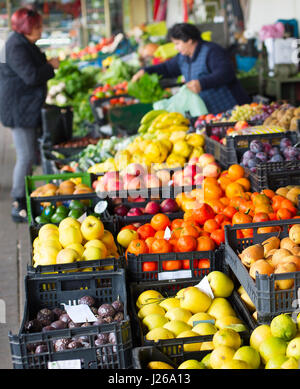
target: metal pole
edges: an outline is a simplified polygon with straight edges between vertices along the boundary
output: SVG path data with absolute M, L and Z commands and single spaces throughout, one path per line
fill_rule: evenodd
M 109 0 L 104 0 L 104 6 L 105 24 L 105 33 L 107 38 L 109 38 L 111 35 L 111 20 L 110 11 Z
M 82 22 L 83 42 L 83 46 L 87 46 L 88 44 L 88 38 L 87 21 L 87 11 L 86 0 L 81 0 L 81 4 Z
M 8 28 L 11 29 L 11 2 L 10 0 L 6 0 L 7 15 L 8 17 Z

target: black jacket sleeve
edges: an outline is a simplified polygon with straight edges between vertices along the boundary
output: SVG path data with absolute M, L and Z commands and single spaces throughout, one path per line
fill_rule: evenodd
M 161 75 L 166 78 L 173 78 L 177 77 L 181 75 L 181 72 L 177 61 L 178 59 L 177 54 L 176 56 L 160 64 L 147 67 L 144 68 L 145 71 L 150 74 L 155 73 Z
M 23 80 L 26 85 L 35 86 L 41 85 L 46 83 L 50 79 L 54 77 L 54 69 L 51 65 L 46 62 L 45 64 L 38 66 L 35 63 L 28 49 L 21 44 L 7 47 L 6 56 L 6 62 L 15 73 Z
M 199 78 L 202 90 L 212 88 L 219 87 L 225 84 L 229 84 L 235 80 L 235 72 L 232 64 L 229 58 L 223 48 L 215 46 L 214 48 L 210 50 L 207 60 L 207 64 L 210 74 Z

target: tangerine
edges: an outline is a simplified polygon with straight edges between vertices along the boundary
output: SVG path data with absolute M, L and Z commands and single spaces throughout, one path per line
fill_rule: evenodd
M 162 213 L 156 213 L 151 219 L 150 223 L 153 228 L 157 231 L 162 230 L 164 230 L 171 225 L 171 224 L 170 220 L 168 216 Z
M 242 196 L 242 195 L 244 192 L 244 187 L 238 183 L 234 182 L 230 184 L 226 187 L 225 193 L 227 198 L 228 197 L 230 199 L 236 196 Z
M 232 164 L 228 169 L 228 176 L 231 180 L 235 181 L 245 176 L 245 171 L 243 167 L 237 164 Z
M 177 241 L 176 247 L 179 252 L 184 252 L 195 251 L 197 247 L 197 240 L 195 237 L 186 235 L 184 236 L 180 236 L 180 237 Z
M 197 238 L 197 251 L 210 251 L 215 249 L 216 247 L 216 245 L 213 239 L 209 236 L 199 236 L 201 237 Z
M 155 239 L 152 244 L 151 247 L 152 254 L 153 253 L 168 253 L 173 251 L 173 246 L 167 240 L 163 239 Z

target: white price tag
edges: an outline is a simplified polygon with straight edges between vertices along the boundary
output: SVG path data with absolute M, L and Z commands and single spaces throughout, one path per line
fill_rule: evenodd
M 173 280 L 185 278 L 191 278 L 192 276 L 192 271 L 190 270 L 179 270 L 177 271 L 171 272 L 167 271 L 158 273 L 158 280 Z
M 107 209 L 108 203 L 107 201 L 100 201 L 95 205 L 94 210 L 94 212 L 100 214 L 102 213 Z
M 81 369 L 81 363 L 80 359 L 73 359 L 75 360 L 70 360 L 52 361 L 48 362 L 48 369 Z
M 76 323 L 95 322 L 97 319 L 87 304 L 71 305 L 69 305 L 63 304 L 65 309 L 67 313 L 70 317 L 73 322 Z
M 87 216 L 87 213 L 86 212 L 80 216 L 77 220 L 81 223 L 84 221 Z
M 174 180 L 170 180 L 168 183 L 168 186 L 172 186 L 174 182 L 172 181 Z
M 164 232 L 164 238 L 165 240 L 169 240 L 171 237 L 171 231 L 169 227 L 166 227 L 165 231 Z
M 206 294 L 213 299 L 214 299 L 214 295 L 209 283 L 207 276 L 203 276 L 205 277 L 196 285 L 194 286 L 196 287 L 204 293 Z
M 96 110 L 97 113 L 99 118 L 102 119 L 104 118 L 103 109 L 99 107 L 97 107 Z

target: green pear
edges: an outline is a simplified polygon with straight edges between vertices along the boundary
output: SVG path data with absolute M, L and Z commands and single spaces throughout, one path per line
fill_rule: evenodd
M 234 284 L 230 277 L 224 273 L 220 271 L 211 271 L 207 276 L 208 281 L 215 297 L 223 297 L 225 298 L 230 296 L 231 295 L 234 288 Z

